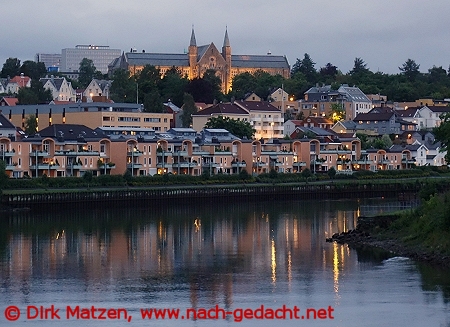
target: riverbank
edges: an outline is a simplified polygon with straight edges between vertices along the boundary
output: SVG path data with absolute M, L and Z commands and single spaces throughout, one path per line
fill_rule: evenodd
M 322 199 L 333 199 L 383 197 L 397 197 L 402 200 L 412 200 L 427 182 L 414 179 L 409 180 L 369 181 L 355 181 L 300 183 L 245 183 L 228 185 L 224 184 L 210 185 L 179 185 L 152 187 L 90 188 L 68 189 L 52 189 L 8 190 L 2 194 L 1 201 L 2 206 L 14 208 L 23 207 L 38 208 L 59 205 L 83 206 L 90 203 L 109 202 L 122 202 L 128 204 L 145 201 L 145 203 L 163 205 L 170 205 L 173 201 L 190 203 L 195 201 L 233 202 L 253 200 L 273 201 L 277 200 Z M 448 180 L 433 181 L 440 187 L 448 187 Z
M 427 262 L 431 264 L 450 268 L 450 193 L 432 196 L 422 204 L 419 208 L 405 212 L 388 215 L 383 215 L 372 217 L 359 217 L 356 229 L 333 235 L 331 238 L 326 239 L 327 242 L 336 242 L 340 244 L 348 244 L 350 248 L 373 247 L 380 248 L 400 256 L 404 256 L 419 261 Z

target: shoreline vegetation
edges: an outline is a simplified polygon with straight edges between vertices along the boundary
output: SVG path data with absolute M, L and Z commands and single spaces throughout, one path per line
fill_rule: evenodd
M 314 173 L 307 168 L 300 173 L 279 173 L 273 170 L 268 173 L 252 176 L 245 169 L 237 174 L 215 174 L 211 175 L 207 172 L 199 176 L 166 174 L 160 175 L 134 176 L 128 171 L 122 175 L 107 175 L 93 176 L 91 172 L 86 172 L 83 177 L 58 177 L 50 178 L 45 175 L 37 178 L 9 179 L 0 180 L 0 191 L 6 194 L 20 190 L 45 190 L 99 188 L 114 188 L 179 186 L 183 187 L 188 186 L 250 184 L 278 184 L 301 183 L 305 184 L 314 183 L 362 183 L 366 184 L 375 183 L 384 183 L 402 179 L 439 179 L 450 178 L 450 173 L 438 167 L 423 166 L 419 168 L 404 170 L 384 170 L 376 172 L 368 171 L 357 171 L 352 174 L 340 174 L 331 169 L 328 173 Z
M 439 194 L 432 187 L 421 189 L 420 196 L 423 202 L 417 209 L 410 209 L 395 213 L 370 217 L 359 217 L 356 229 L 333 235 L 331 238 L 327 238 L 326 242 L 336 242 L 340 244 L 347 244 L 350 248 L 377 247 L 397 255 L 408 257 L 417 261 L 427 262 L 433 265 L 450 268 L 450 191 Z

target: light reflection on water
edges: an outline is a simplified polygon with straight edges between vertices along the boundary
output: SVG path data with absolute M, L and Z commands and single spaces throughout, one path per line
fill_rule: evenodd
M 1 280 L 0 305 L 1 313 L 10 304 L 23 308 L 29 305 L 93 305 L 112 308 L 125 307 L 136 316 L 132 324 L 146 326 L 150 323 L 137 318 L 139 308 L 155 307 L 162 308 L 209 308 L 218 305 L 226 309 L 288 306 L 320 308 L 333 307 L 335 311 L 335 320 L 307 321 L 282 321 L 287 325 L 311 324 L 315 326 L 381 326 L 385 325 L 410 326 L 449 326 L 450 274 L 406 259 L 393 258 L 385 252 L 364 249 L 356 251 L 334 243 L 325 243 L 326 237 L 355 227 L 360 204 L 377 202 L 367 200 L 362 202 L 352 201 L 310 201 L 221 205 L 206 203 L 201 205 L 142 208 L 95 208 L 81 211 L 73 210 L 42 214 L 23 214 L 0 221 L 0 276 Z M 234 322 L 230 319 L 223 321 L 152 321 L 152 325 L 168 326 L 229 325 Z M 250 320 L 239 323 L 247 326 L 273 326 L 273 321 Z M 95 326 L 102 325 L 100 321 L 84 321 L 83 324 Z M 22 319 L 14 325 L 31 324 Z M 33 322 L 42 325 L 52 323 L 47 321 Z M 77 326 L 76 320 L 63 322 Z M 107 324 L 123 325 L 117 320 Z M 2 314 L 0 322 L 6 322 Z

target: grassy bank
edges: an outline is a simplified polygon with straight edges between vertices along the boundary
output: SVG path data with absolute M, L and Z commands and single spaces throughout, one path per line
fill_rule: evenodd
M 424 252 L 432 256 L 446 256 L 450 257 L 450 192 L 445 192 L 447 193 L 431 195 L 420 207 L 415 210 L 399 214 L 399 218 L 392 222 L 387 229 L 377 231 L 378 237 L 384 239 L 397 239 L 404 247 L 412 248 L 420 252 Z

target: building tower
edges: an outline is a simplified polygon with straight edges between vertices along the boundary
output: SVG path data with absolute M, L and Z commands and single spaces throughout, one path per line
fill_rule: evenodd
M 189 63 L 189 79 L 191 80 L 197 77 L 198 77 L 197 61 L 198 51 L 194 30 L 194 27 L 192 27 L 192 31 L 191 35 L 190 44 L 188 49 Z
M 227 31 L 227 28 L 226 28 L 223 46 L 222 49 L 222 55 L 226 62 L 226 66 L 224 70 L 225 75 L 224 78 L 225 83 L 224 88 L 224 89 L 227 93 L 231 88 L 231 48 L 229 39 Z

